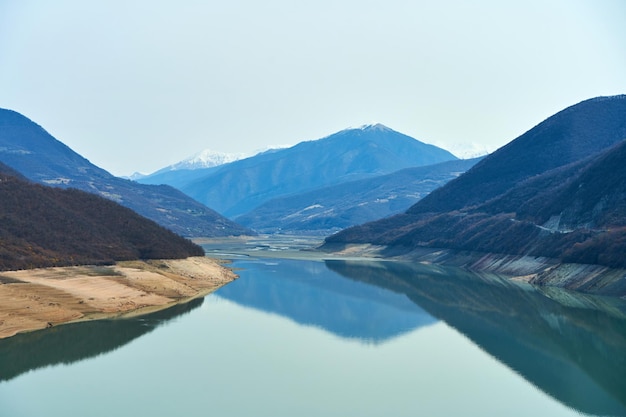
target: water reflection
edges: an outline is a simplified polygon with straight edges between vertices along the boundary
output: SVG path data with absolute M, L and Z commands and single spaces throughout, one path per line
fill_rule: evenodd
M 202 305 L 204 299 L 195 299 L 187 303 L 176 305 L 170 308 L 137 318 L 109 320 L 102 320 L 70 324 L 39 331 L 21 334 L 0 341 L 0 381 L 7 381 L 31 370 L 57 364 L 67 364 L 93 357 L 112 351 L 153 330 L 157 327 L 167 322 L 185 314 Z
M 284 316 L 300 324 L 319 327 L 341 337 L 354 339 L 362 342 L 375 344 L 380 343 L 436 321 L 433 317 L 401 293 L 397 293 L 378 286 L 347 279 L 329 269 L 321 262 L 283 259 L 279 260 L 266 259 L 260 260 L 236 261 L 234 266 L 241 269 L 242 278 L 218 290 L 215 294 L 244 306 Z
M 626 416 L 626 302 L 569 293 L 554 289 L 536 289 L 494 277 L 482 276 L 454 269 L 391 262 L 339 261 L 309 261 L 265 258 L 237 260 L 233 266 L 241 269 L 241 279 L 222 288 L 214 295 L 245 306 L 286 317 L 302 325 L 320 327 L 339 337 L 374 344 L 383 344 L 372 350 L 357 343 L 332 343 L 345 355 L 347 345 L 360 355 L 366 350 L 368 360 L 395 343 L 384 343 L 391 339 L 442 320 L 465 335 L 477 345 L 540 389 L 563 404 L 588 414 Z M 18 336 L 0 341 L 0 381 L 6 381 L 30 370 L 54 364 L 74 362 L 109 352 L 200 306 L 204 300 L 196 301 L 136 319 L 90 322 L 64 326 Z M 226 363 L 223 374 L 216 373 L 214 390 L 225 388 L 227 392 L 238 392 L 243 383 L 236 379 L 245 374 L 232 367 L 247 363 L 249 375 L 276 372 L 280 380 L 285 374 L 279 372 L 281 366 L 291 369 L 307 353 L 301 345 L 298 350 L 275 353 L 274 340 L 256 339 L 250 326 L 234 338 L 232 327 L 217 325 L 222 319 L 215 319 L 214 327 L 196 326 L 207 318 L 193 313 L 185 318 L 195 324 L 177 335 L 192 334 L 199 343 L 193 345 L 196 356 L 187 349 L 191 359 L 189 367 L 182 366 L 185 381 L 193 388 L 201 387 L 201 398 L 206 398 L 207 374 L 217 371 L 217 362 Z M 399 364 L 414 364 L 420 346 L 409 345 L 407 357 L 397 356 Z M 249 345 L 261 343 L 272 356 L 247 355 Z M 432 379 L 428 379 L 420 388 L 406 382 L 402 387 L 430 393 Z M 317 332 L 307 332 L 313 334 L 305 345 L 314 349 Z M 384 381 L 388 365 L 381 374 L 372 373 L 374 380 Z M 457 376 L 460 370 L 442 370 L 441 374 Z M 316 390 L 306 389 L 302 397 L 308 400 Z M 403 377 L 407 374 L 405 367 L 398 366 L 397 374 Z M 498 385 L 501 381 L 485 381 L 486 388 Z M 218 353 L 213 359 L 207 354 L 212 348 Z M 364 369 L 373 362 L 361 362 L 358 367 Z M 183 382 L 173 379 L 173 386 L 179 388 Z M 455 398 L 453 393 L 445 392 L 445 399 Z M 231 385 L 222 386 L 225 379 L 233 380 Z M 152 390 L 145 396 L 153 403 Z M 167 358 L 171 351 L 164 350 L 161 355 Z M 288 341 L 293 335 L 289 333 L 282 336 Z M 329 377 L 322 385 L 332 385 Z M 233 405 L 225 401 L 225 411 Z M 205 361 L 208 367 L 197 367 Z M 273 358 L 269 362 L 258 357 Z
M 626 416 L 626 333 L 625 304 L 619 300 L 597 298 L 554 290 L 540 291 L 493 277 L 483 277 L 459 270 L 389 262 L 371 263 L 339 261 L 327 261 L 328 268 L 358 282 L 365 282 L 405 294 L 418 305 L 437 318 L 442 320 L 467 336 L 484 350 L 520 374 L 528 381 L 565 405 L 588 414 Z

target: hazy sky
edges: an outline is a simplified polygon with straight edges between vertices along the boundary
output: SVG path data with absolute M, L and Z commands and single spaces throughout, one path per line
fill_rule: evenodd
M 249 152 L 264 147 L 320 138 L 342 129 L 376 121 L 428 143 L 450 148 L 459 143 L 476 143 L 493 151 L 563 108 L 594 96 L 626 93 L 626 0 L 427 1 L 320 0 L 307 2 L 290 0 L 172 1 L 0 0 L 0 107 L 16 110 L 37 122 L 57 138 L 98 165 L 120 176 L 137 171 L 152 172 L 206 148 L 228 152 Z

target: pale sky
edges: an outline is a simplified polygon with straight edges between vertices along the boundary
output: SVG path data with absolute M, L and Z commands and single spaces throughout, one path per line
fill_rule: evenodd
M 474 143 L 493 151 L 563 108 L 591 97 L 626 93 L 626 0 L 477 0 L 473 1 L 347 0 L 184 1 L 126 0 L 0 0 L 0 107 L 16 110 L 43 126 L 51 134 L 99 166 L 117 175 L 154 171 L 206 148 L 226 152 L 251 152 L 256 149 L 320 138 L 350 126 L 378 122 L 428 143 L 451 149 L 456 145 Z

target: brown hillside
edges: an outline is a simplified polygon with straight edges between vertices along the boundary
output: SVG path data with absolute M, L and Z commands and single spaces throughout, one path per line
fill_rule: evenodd
M 0 165 L 0 270 L 25 269 L 38 267 L 89 264 L 105 264 L 120 260 L 168 258 L 182 258 L 205 255 L 200 247 L 126 208 L 106 199 L 74 189 L 58 189 L 30 183 L 11 175 L 5 166 Z

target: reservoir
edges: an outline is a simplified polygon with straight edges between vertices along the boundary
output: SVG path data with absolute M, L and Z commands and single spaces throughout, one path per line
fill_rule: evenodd
M 538 288 L 492 276 L 482 276 L 463 270 L 437 266 L 364 259 L 325 259 L 312 253 L 301 254 L 285 248 L 259 245 L 241 252 L 232 247 L 206 246 L 209 255 L 230 259 L 239 279 L 202 299 L 138 318 L 70 324 L 0 340 L 0 417 L 71 416 L 383 416 L 532 416 L 626 415 L 626 302 L 618 299 L 594 297 L 548 288 Z

